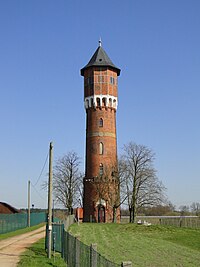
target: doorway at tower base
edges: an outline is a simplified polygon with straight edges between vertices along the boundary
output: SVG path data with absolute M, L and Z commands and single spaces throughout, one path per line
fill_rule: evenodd
M 117 208 L 114 212 L 112 207 L 109 207 L 107 201 L 101 199 L 94 203 L 93 206 L 93 215 L 91 212 L 91 208 L 89 213 L 86 207 L 85 211 L 83 208 L 83 222 L 100 223 L 114 223 L 112 222 L 120 223 L 120 208 Z M 115 216 L 115 219 L 112 217 Z
M 107 212 L 106 205 L 106 201 L 103 199 L 99 199 L 96 204 L 95 207 L 95 213 L 97 220 L 98 223 L 105 223 L 106 221 L 106 210 Z

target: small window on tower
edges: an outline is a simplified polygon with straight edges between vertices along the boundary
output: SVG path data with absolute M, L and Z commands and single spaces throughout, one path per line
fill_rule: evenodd
M 114 77 L 110 77 L 110 83 L 114 85 L 115 84 L 115 80 Z
M 98 82 L 100 83 L 104 83 L 104 76 L 98 76 Z
M 99 120 L 99 127 L 103 127 L 103 119 L 101 117 Z
M 87 80 L 87 84 L 90 85 L 94 83 L 93 81 L 93 77 L 88 77 Z
M 102 176 L 104 171 L 103 169 L 103 165 L 102 162 L 99 166 L 99 175 Z
M 100 142 L 99 147 L 99 154 L 102 155 L 103 155 L 104 151 L 104 146 L 102 142 Z

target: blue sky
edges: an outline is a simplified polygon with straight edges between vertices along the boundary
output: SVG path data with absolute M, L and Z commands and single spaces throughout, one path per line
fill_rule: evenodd
M 122 69 L 119 79 L 119 104 L 117 116 L 118 155 L 124 145 L 131 141 L 148 146 L 156 153 L 155 165 L 159 177 L 167 188 L 167 194 L 170 201 L 178 207 L 182 205 L 189 205 L 193 202 L 200 202 L 200 122 L 200 0 L 170 0 L 166 1 L 154 0 L 99 1 L 63 0 L 0 0 L 0 119 L 1 123 L 0 154 L 0 201 L 5 201 L 18 208 L 27 206 L 27 185 L 29 178 L 33 185 L 37 182 L 48 152 L 50 140 L 54 142 L 54 160 L 72 150 L 76 151 L 82 159 L 82 169 L 84 170 L 85 136 L 85 112 L 83 102 L 83 79 L 80 75 L 80 69 L 86 65 L 98 46 L 99 37 L 102 38 L 103 47 L 115 65 Z M 42 181 L 47 180 L 48 165 L 46 165 L 38 182 L 31 190 L 31 201 L 37 207 L 47 207 L 46 191 L 41 190 Z

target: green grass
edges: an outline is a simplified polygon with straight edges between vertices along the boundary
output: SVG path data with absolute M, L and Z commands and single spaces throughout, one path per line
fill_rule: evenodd
M 61 259 L 60 253 L 55 253 L 55 259 L 53 253 L 51 259 L 49 259 L 47 258 L 47 254 L 44 248 L 45 246 L 45 240 L 44 238 L 35 243 L 25 251 L 25 253 L 20 257 L 20 261 L 17 266 L 20 267 L 28 267 L 26 266 L 35 267 L 47 267 L 51 266 L 56 267 L 66 267 L 66 264 L 62 258 Z
M 2 234 L 0 234 L 0 240 L 4 239 L 18 235 L 26 233 L 37 229 L 45 225 L 45 223 L 41 223 L 41 224 L 34 226 L 25 228 L 10 232 Z
M 154 225 L 150 226 L 127 224 L 90 224 L 85 223 L 78 225 L 74 224 L 68 229 L 72 234 L 79 237 L 82 242 L 88 245 L 92 243 L 97 243 L 97 251 L 108 259 L 119 264 L 123 261 L 132 261 L 133 266 L 169 267 L 178 266 L 191 267 L 200 266 L 200 230 L 185 228 L 179 228 L 167 226 L 158 226 Z

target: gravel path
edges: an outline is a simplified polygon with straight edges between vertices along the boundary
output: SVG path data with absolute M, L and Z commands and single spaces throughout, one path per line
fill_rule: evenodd
M 26 249 L 26 248 L 30 246 L 37 241 L 45 236 L 45 226 L 43 227 L 38 229 L 24 234 L 9 238 L 0 241 L 0 266 L 3 267 L 15 267 L 19 261 L 19 257 L 21 253 L 23 253 Z

